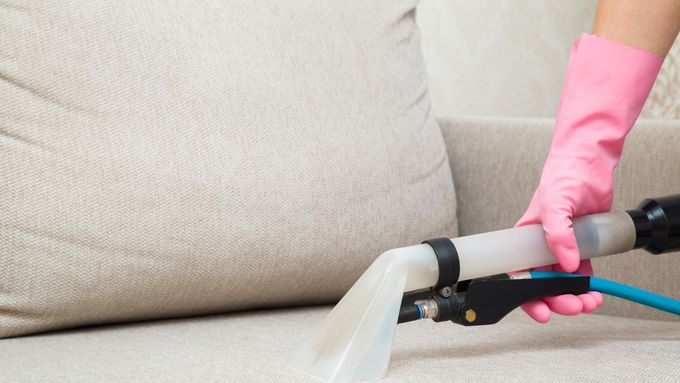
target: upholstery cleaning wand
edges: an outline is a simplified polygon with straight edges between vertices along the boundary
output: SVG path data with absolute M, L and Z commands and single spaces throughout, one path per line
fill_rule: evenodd
M 387 372 L 396 323 L 428 318 L 439 322 L 448 321 L 469 326 L 495 323 L 523 303 L 542 297 L 563 294 L 579 294 L 592 290 L 616 296 L 680 315 L 680 301 L 647 292 L 613 282 L 580 275 L 539 271 L 517 273 L 510 276 L 508 272 L 553 264 L 555 260 L 546 243 L 541 224 L 449 239 L 445 238 L 432 239 L 417 245 L 390 250 L 379 256 L 317 328 L 290 361 L 291 368 L 324 381 L 377 380 Z M 637 209 L 617 211 L 574 218 L 573 226 L 582 259 L 622 253 L 639 247 L 656 254 L 680 249 L 680 195 L 644 200 Z

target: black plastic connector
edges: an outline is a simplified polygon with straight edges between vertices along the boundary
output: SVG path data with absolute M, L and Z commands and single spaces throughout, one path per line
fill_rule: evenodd
M 458 315 L 450 318 L 452 322 L 467 326 L 495 324 L 519 306 L 532 300 L 544 297 L 565 294 L 582 294 L 589 291 L 590 277 L 567 277 L 565 278 L 526 279 L 511 280 L 493 279 L 471 280 L 466 291 L 457 293 L 455 299 L 462 304 L 458 311 Z
M 430 297 L 436 304 L 438 313 L 436 318 L 431 318 L 436 322 L 449 321 L 466 326 L 487 325 L 496 323 L 520 305 L 539 298 L 564 294 L 582 294 L 589 291 L 590 277 L 541 278 L 537 279 L 510 279 L 506 273 L 501 275 L 471 280 L 466 284 L 461 286 L 449 297 L 443 297 L 435 289 Z M 401 323 L 421 319 L 419 309 L 411 303 L 401 307 L 398 322 Z
M 625 211 L 632 217 L 636 232 L 636 237 L 635 248 L 642 248 L 652 253 L 657 254 L 676 250 L 680 250 L 680 194 L 663 197 L 646 199 L 642 201 L 638 208 Z
M 452 241 L 448 238 L 436 238 L 421 242 L 431 246 L 437 258 L 439 274 L 437 284 L 434 286 L 436 290 L 446 286 L 453 286 L 458 280 L 460 273 L 460 263 L 458 253 L 456 248 Z
M 465 304 L 465 299 L 464 295 L 453 294 L 450 298 L 445 298 L 440 295 L 435 295 L 433 299 L 434 299 L 437 305 L 438 309 L 438 316 L 435 318 L 431 318 L 436 322 L 440 322 L 447 321 L 460 316 L 462 310 Z

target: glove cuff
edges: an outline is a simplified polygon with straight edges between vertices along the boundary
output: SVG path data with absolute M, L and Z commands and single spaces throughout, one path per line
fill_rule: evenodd
M 605 97 L 613 101 L 624 103 L 628 109 L 640 111 L 650 92 L 663 62 L 663 58 L 641 49 L 631 47 L 621 43 L 585 33 L 574 44 L 570 66 L 570 79 L 565 79 L 564 90 L 564 95 L 592 95 L 596 97 Z
M 625 137 L 636 121 L 653 85 L 664 59 L 648 52 L 596 36 L 584 34 L 572 47 L 571 56 L 558 111 L 551 152 L 567 153 L 574 152 L 579 156 L 608 157 L 603 161 L 617 163 L 621 153 Z

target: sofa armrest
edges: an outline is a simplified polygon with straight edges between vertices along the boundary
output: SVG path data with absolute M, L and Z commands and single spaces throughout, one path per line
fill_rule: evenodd
M 512 227 L 526 208 L 540 177 L 540 172 L 550 144 L 553 121 L 546 119 L 462 118 L 439 121 L 446 144 L 458 201 L 458 219 L 460 236 L 493 230 Z M 636 206 L 644 198 L 680 193 L 680 120 L 659 121 L 639 121 L 628 137 L 621 162 L 615 173 L 615 209 L 627 209 Z M 597 275 L 616 280 L 680 299 L 680 254 L 651 255 L 643 251 L 632 251 L 627 254 L 597 259 L 593 262 Z M 667 319 L 675 318 L 670 315 L 617 299 L 609 299 L 600 312 L 622 316 Z

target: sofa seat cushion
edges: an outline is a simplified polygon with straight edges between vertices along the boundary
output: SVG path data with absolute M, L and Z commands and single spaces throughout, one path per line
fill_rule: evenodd
M 310 381 L 284 366 L 288 357 L 329 310 L 328 306 L 240 313 L 67 330 L 0 341 L 0 381 L 7 382 L 121 382 L 228 382 Z M 620 382 L 625 381 L 673 381 L 680 376 L 680 323 L 590 315 L 583 315 L 577 318 L 556 316 L 548 325 L 537 325 L 517 309 L 497 325 L 470 328 L 444 323 L 438 324 L 428 320 L 398 325 L 391 364 L 385 381 L 434 382 L 438 381 L 533 382 L 576 381 Z

